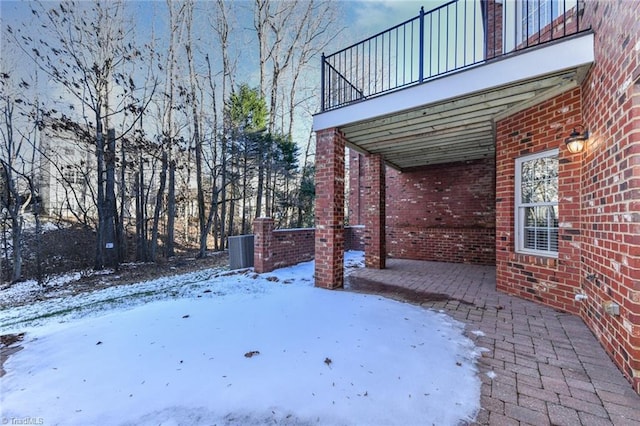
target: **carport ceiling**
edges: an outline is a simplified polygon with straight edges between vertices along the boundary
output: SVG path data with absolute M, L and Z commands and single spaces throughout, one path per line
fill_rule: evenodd
M 346 137 L 349 147 L 358 151 L 382 155 L 389 166 L 402 170 L 425 165 L 494 157 L 495 153 L 494 131 L 495 121 L 560 94 L 577 86 L 588 68 L 575 68 L 563 72 L 539 77 L 518 83 L 496 87 L 486 91 L 477 92 L 417 108 L 341 126 L 340 129 Z M 410 87 L 405 95 L 411 96 Z

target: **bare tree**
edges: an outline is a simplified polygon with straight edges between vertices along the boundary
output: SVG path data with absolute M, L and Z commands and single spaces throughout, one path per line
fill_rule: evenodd
M 96 249 L 94 267 L 99 270 L 104 267 L 108 249 L 115 248 L 113 241 L 116 235 L 106 236 L 107 229 L 115 229 L 116 223 L 106 223 L 116 219 L 115 204 L 106 199 L 107 172 L 105 134 L 114 116 L 130 111 L 140 112 L 139 103 L 133 96 L 133 79 L 125 75 L 122 68 L 126 63 L 135 59 L 140 53 L 129 38 L 129 30 L 125 26 L 123 1 L 76 3 L 72 1 L 64 1 L 47 9 L 44 3 L 33 4 L 32 13 L 41 25 L 41 31 L 48 33 L 37 39 L 30 36 L 30 32 L 21 28 L 9 29 L 23 50 L 52 81 L 62 86 L 69 97 L 66 109 L 71 115 L 79 107 L 79 112 L 74 116 L 61 113 L 59 119 L 70 124 L 69 128 L 91 129 L 92 141 L 95 146 L 95 163 L 97 180 L 95 202 L 97 212 Z M 127 129 L 119 129 L 121 135 L 131 130 L 132 126 Z M 112 262 L 117 263 L 117 257 L 110 256 Z
M 198 84 L 195 67 L 194 49 L 193 40 L 193 26 L 195 3 L 191 0 L 186 3 L 186 16 L 185 20 L 187 39 L 184 46 L 186 53 L 189 72 L 189 89 L 187 97 L 187 102 L 191 107 L 191 117 L 192 121 L 191 126 L 195 154 L 196 178 L 196 190 L 199 237 L 199 257 L 205 257 L 207 248 L 207 236 L 210 225 L 206 218 L 205 198 L 203 180 L 203 137 L 200 118 L 201 112 L 198 107 L 202 105 L 200 94 L 201 90 Z
M 174 10 L 174 4 L 172 0 L 167 0 L 167 5 L 169 12 L 170 38 L 167 55 L 167 77 L 165 91 L 166 106 L 164 110 L 165 112 L 163 123 L 163 134 L 166 144 L 166 151 L 167 159 L 163 159 L 163 169 L 168 168 L 167 218 L 167 229 L 165 253 L 168 258 L 174 256 L 175 224 L 176 207 L 175 184 L 176 160 L 174 157 L 175 141 L 177 132 L 173 116 L 176 85 L 176 79 L 177 49 L 181 42 L 183 26 L 183 15 L 185 8 L 185 3 L 179 4 L 177 10 Z
M 0 196 L 0 208 L 2 213 L 7 215 L 10 221 L 11 237 L 11 261 L 12 267 L 10 277 L 11 282 L 18 281 L 22 276 L 22 236 L 24 220 L 24 212 L 31 199 L 22 197 L 20 186 L 20 177 L 25 175 L 24 157 L 26 149 L 21 139 L 14 130 L 16 101 L 23 102 L 22 100 L 13 98 L 5 88 L 8 84 L 9 74 L 3 72 L 0 82 L 2 89 L 0 96 L 2 119 L 0 129 L 1 142 L 0 149 L 0 156 L 1 178 L 3 190 Z M 8 255 L 9 250 L 5 251 Z
M 178 50 L 182 42 L 184 26 L 184 19 L 185 3 L 175 3 L 171 0 L 167 0 L 168 22 L 168 30 L 169 38 L 166 49 L 166 56 L 164 65 L 165 77 L 161 102 L 158 106 L 160 133 L 158 140 L 162 150 L 161 157 L 161 170 L 159 176 L 159 185 L 156 195 L 152 229 L 150 256 L 155 261 L 157 257 L 157 248 L 161 215 L 166 192 L 166 231 L 164 247 L 166 257 L 174 256 L 176 202 L 175 184 L 176 160 L 176 153 L 180 130 L 173 112 L 178 108 L 176 95 L 178 78 L 177 74 Z
M 216 0 L 217 8 L 214 18 L 210 24 L 218 37 L 222 66 L 221 96 L 223 100 L 228 98 L 233 89 L 236 70 L 237 57 L 233 55 L 230 46 L 232 17 L 229 8 L 223 0 Z M 220 246 L 219 247 L 224 249 L 226 242 L 226 238 L 232 230 L 228 226 L 229 217 L 233 220 L 233 210 L 228 208 L 233 196 L 228 180 L 230 172 L 227 161 L 231 152 L 227 138 L 229 133 L 227 126 L 228 121 L 223 119 L 222 122 L 222 128 L 219 133 L 220 137 L 220 159 L 221 163 L 220 178 L 220 193 L 222 198 L 220 205 L 220 218 L 218 222 Z
M 36 276 L 41 285 L 43 277 L 41 257 L 41 230 L 39 212 L 38 177 L 38 167 L 36 160 L 39 150 L 39 134 L 43 127 L 43 121 L 38 96 L 30 97 L 33 86 L 38 87 L 37 71 L 32 80 L 29 76 L 13 77 L 18 74 L 16 65 L 9 68 L 7 58 L 3 57 L 0 72 L 0 109 L 2 113 L 0 119 L 0 213 L 3 224 L 4 259 L 7 266 L 11 265 L 11 273 L 6 275 L 10 281 L 15 282 L 22 278 L 23 227 L 25 220 L 26 209 L 30 206 L 32 215 L 35 221 L 35 238 Z M 6 219 L 10 220 L 11 236 L 11 244 L 9 245 L 5 235 Z M 20 83 L 14 84 L 19 77 Z M 11 261 L 9 261 L 9 252 L 11 252 Z
M 207 80 L 210 92 L 212 117 L 208 141 L 208 155 L 206 156 L 208 169 L 210 176 L 210 205 L 205 228 L 204 235 L 208 235 L 213 230 L 214 249 L 218 249 L 223 246 L 220 227 L 220 215 L 218 211 L 220 203 L 220 197 L 224 190 L 224 186 L 218 183 L 221 181 L 222 169 L 219 164 L 219 147 L 218 140 L 224 140 L 219 137 L 219 124 L 216 96 L 216 83 L 213 77 L 209 55 L 205 57 L 207 68 Z
M 302 112 L 300 107 L 311 97 L 316 95 L 307 90 L 300 90 L 300 81 L 304 71 L 309 69 L 310 60 L 317 56 L 340 31 L 331 31 L 337 20 L 337 10 L 334 2 L 324 2 L 315 0 L 283 2 L 267 0 L 255 0 L 254 11 L 254 25 L 259 47 L 260 91 L 265 97 L 268 90 L 269 117 L 268 130 L 271 134 L 284 134 L 293 141 L 295 117 Z M 269 147 L 264 147 L 265 162 L 258 172 L 257 216 L 262 214 L 262 198 L 265 197 L 264 212 L 271 216 L 276 203 L 275 196 L 277 181 L 276 176 L 277 172 L 271 167 L 275 162 Z

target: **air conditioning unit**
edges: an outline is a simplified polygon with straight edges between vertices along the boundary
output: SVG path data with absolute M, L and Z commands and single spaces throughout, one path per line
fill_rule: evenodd
M 232 236 L 228 237 L 228 245 L 230 265 L 230 269 L 239 269 L 253 267 L 254 265 L 254 235 L 242 235 L 238 236 Z

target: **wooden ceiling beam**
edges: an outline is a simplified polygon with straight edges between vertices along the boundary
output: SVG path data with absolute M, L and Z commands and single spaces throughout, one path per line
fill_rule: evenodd
M 479 120 L 477 121 L 468 121 L 452 127 L 439 128 L 435 130 L 420 133 L 416 133 L 409 135 L 393 139 L 373 140 L 370 142 L 365 142 L 360 144 L 363 148 L 369 150 L 377 148 L 396 145 L 408 140 L 416 140 L 418 139 L 427 142 L 430 140 L 436 140 L 440 138 L 459 135 L 463 136 L 470 133 L 484 132 L 492 130 L 492 124 L 484 120 Z
M 372 132 L 361 137 L 354 137 L 347 131 L 344 132 L 346 138 L 356 144 L 365 146 L 369 143 L 392 141 L 396 140 L 411 134 L 420 136 L 449 128 L 481 123 L 490 123 L 492 115 L 500 111 L 500 107 L 485 110 L 482 114 L 474 113 L 461 114 L 457 116 L 430 121 L 426 121 L 418 125 L 408 126 L 403 129 L 399 129 L 393 132 L 381 131 L 372 129 Z

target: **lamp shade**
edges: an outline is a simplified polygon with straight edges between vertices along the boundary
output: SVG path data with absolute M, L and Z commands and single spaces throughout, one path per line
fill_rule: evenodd
M 582 152 L 584 150 L 588 136 L 588 131 L 585 130 L 583 133 L 579 133 L 575 128 L 570 135 L 565 141 L 568 151 L 573 154 Z

